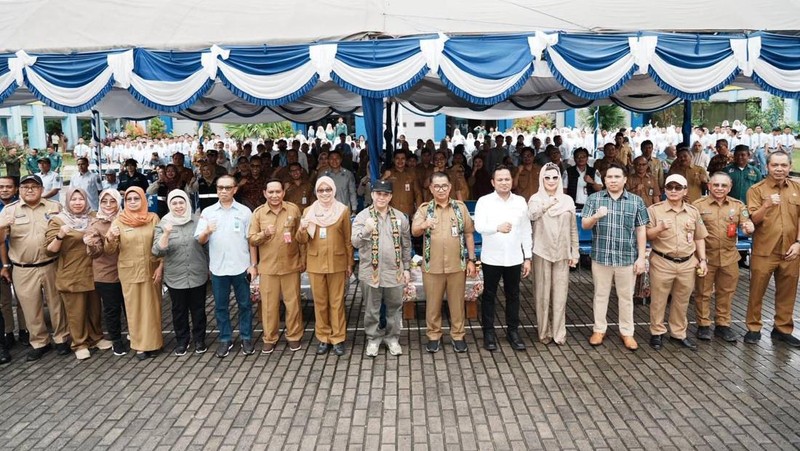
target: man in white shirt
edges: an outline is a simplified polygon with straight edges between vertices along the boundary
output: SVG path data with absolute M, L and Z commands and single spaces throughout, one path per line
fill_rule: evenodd
M 475 212 L 475 229 L 483 238 L 481 257 L 484 280 L 484 290 L 481 302 L 481 320 L 484 336 L 484 348 L 493 351 L 497 349 L 494 325 L 496 294 L 499 281 L 503 279 L 506 303 L 507 338 L 514 350 L 524 350 L 525 346 L 518 333 L 519 321 L 519 297 L 520 277 L 525 278 L 530 273 L 532 252 L 532 235 L 531 224 L 527 215 L 527 204 L 523 197 L 511 193 L 513 179 L 509 168 L 502 165 L 493 170 L 492 182 L 495 192 L 481 197 L 477 202 Z
M 795 142 L 796 141 L 791 128 L 787 126 L 788 127 L 784 127 L 783 133 L 780 137 L 780 150 L 782 150 L 790 155 L 794 152 Z
M 58 201 L 58 195 L 62 186 L 62 183 L 60 175 L 54 171 L 51 171 L 51 160 L 47 157 L 43 157 L 38 160 L 38 164 L 40 169 L 40 172 L 36 174 L 42 179 L 43 191 L 42 198 Z
M 92 211 L 98 211 L 99 205 L 99 193 L 103 188 L 101 180 L 99 175 L 88 171 L 89 163 L 88 158 L 82 157 L 77 159 L 76 163 L 79 171 L 73 175 L 70 180 L 70 188 L 81 188 L 87 193 L 87 200 Z
M 78 144 L 74 147 L 73 152 L 75 158 L 89 158 L 91 153 L 90 147 L 85 144 L 83 138 L 78 138 Z
M 117 174 L 114 169 L 107 169 L 105 172 L 105 178 L 102 182 L 102 190 L 111 189 L 118 189 L 118 185 Z

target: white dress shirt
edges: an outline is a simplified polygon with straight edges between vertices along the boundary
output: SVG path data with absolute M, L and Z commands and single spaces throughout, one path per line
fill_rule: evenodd
M 475 230 L 482 235 L 482 246 L 480 258 L 482 263 L 497 266 L 513 266 L 522 264 L 524 259 L 530 259 L 532 254 L 532 233 L 531 224 L 527 214 L 527 205 L 523 197 L 510 193 L 508 199 L 504 200 L 495 192 L 481 197 L 477 202 L 475 209 Z M 510 223 L 512 227 L 510 233 L 502 233 L 497 231 L 498 226 L 506 222 Z

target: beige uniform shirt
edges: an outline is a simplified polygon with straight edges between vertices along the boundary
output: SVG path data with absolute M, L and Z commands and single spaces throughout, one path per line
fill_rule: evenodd
M 9 240 L 9 257 L 11 262 L 25 264 L 33 264 L 45 262 L 55 258 L 51 255 L 46 254 L 46 233 L 50 219 L 61 211 L 61 204 L 42 198 L 39 203 L 32 207 L 22 201 L 13 202 L 5 207 L 0 214 L 0 222 L 10 224 L 8 236 Z
M 654 239 L 650 241 L 652 249 L 672 257 L 681 258 L 693 255 L 696 249 L 695 240 L 707 238 L 708 232 L 703 222 L 699 211 L 693 206 L 685 202 L 677 210 L 672 208 L 667 200 L 648 207 L 649 219 L 648 228 L 656 227 L 661 219 L 672 219 L 672 227 L 662 232 Z
M 739 261 L 740 256 L 736 247 L 739 226 L 749 220 L 749 213 L 744 203 L 729 196 L 720 204 L 710 196 L 695 201 L 693 205 L 697 208 L 709 234 L 705 239 L 706 255 L 709 265 L 720 267 L 727 266 Z M 736 226 L 736 234 L 732 237 L 727 237 L 727 231 L 730 224 Z

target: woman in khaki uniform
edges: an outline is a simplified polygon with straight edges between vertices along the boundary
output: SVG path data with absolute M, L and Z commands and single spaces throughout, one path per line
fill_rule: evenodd
M 326 354 L 332 347 L 337 357 L 345 354 L 346 323 L 344 301 L 345 291 L 345 283 L 352 273 L 353 261 L 353 251 L 351 243 L 350 209 L 343 204 L 335 200 L 336 189 L 334 181 L 330 177 L 322 176 L 317 180 L 315 188 L 317 200 L 305 210 L 295 239 L 301 244 L 307 244 L 307 261 L 306 270 L 309 275 L 314 300 L 315 316 L 315 333 L 319 343 L 316 354 Z
M 119 251 L 118 269 L 123 291 L 132 349 L 137 351 L 137 359 L 144 360 L 155 355 L 164 346 L 161 326 L 162 314 L 161 310 L 162 300 L 161 281 L 163 268 L 162 263 L 151 255 L 155 227 L 159 220 L 157 215 L 147 211 L 147 203 L 144 191 L 138 187 L 131 187 L 126 190 L 124 198 L 125 204 L 124 210 L 112 224 L 106 236 L 105 251 L 110 254 Z
M 99 298 L 92 293 L 94 286 L 92 275 L 92 261 L 86 250 L 83 238 L 92 215 L 86 193 L 83 189 L 75 188 L 69 191 L 65 208 L 62 212 L 50 219 L 46 233 L 46 250 L 49 255 L 58 256 L 56 271 L 56 288 L 59 292 L 63 301 L 72 340 L 71 349 L 80 361 L 91 357 L 90 348 L 111 349 L 111 342 L 103 339 L 101 323 L 101 307 Z

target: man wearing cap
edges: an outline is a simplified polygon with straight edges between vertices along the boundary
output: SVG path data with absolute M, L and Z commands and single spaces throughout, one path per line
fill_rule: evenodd
M 763 299 L 770 281 L 774 275 L 775 285 L 774 297 L 775 315 L 771 337 L 773 341 L 781 341 L 792 347 L 800 347 L 800 340 L 792 335 L 793 329 L 793 314 L 800 268 L 800 232 L 798 225 L 800 218 L 800 184 L 788 178 L 792 163 L 790 155 L 782 151 L 776 151 L 767 156 L 767 165 L 768 175 L 764 180 L 752 186 L 747 194 L 747 203 L 751 218 L 756 227 L 753 237 L 751 263 L 750 291 L 746 316 L 746 326 L 748 330 L 744 338 L 745 343 L 754 344 L 760 342 L 762 323 L 761 314 Z
M 753 232 L 754 226 L 749 217 L 749 213 L 744 203 L 729 196 L 732 184 L 731 178 L 724 172 L 717 172 L 712 175 L 708 186 L 709 196 L 700 199 L 693 204 L 699 211 L 703 222 L 709 233 L 705 240 L 706 252 L 708 259 L 708 274 L 704 277 L 696 277 L 697 293 L 695 301 L 697 314 L 697 339 L 708 340 L 712 339 L 710 306 L 712 292 L 716 292 L 716 309 L 714 335 L 728 342 L 736 342 L 736 336 L 730 328 L 732 299 L 737 286 L 739 274 L 739 256 L 736 245 L 739 228 L 748 235 Z
M 21 178 L 20 189 L 21 201 L 7 205 L 0 214 L 0 259 L 3 265 L 0 276 L 8 282 L 13 282 L 20 304 L 23 309 L 30 334 L 30 343 L 33 348 L 27 355 L 28 362 L 38 360 L 47 352 L 51 350 L 50 338 L 45 321 L 42 294 L 43 290 L 47 302 L 50 318 L 53 328 L 53 337 L 59 356 L 71 353 L 68 341 L 68 327 L 65 312 L 55 284 L 55 258 L 48 256 L 45 252 L 45 233 L 50 218 L 59 213 L 61 209 L 60 204 L 43 198 L 42 194 L 44 189 L 41 178 L 36 175 L 29 175 Z
M 61 178 L 59 174 L 51 170 L 51 160 L 47 157 L 43 157 L 39 159 L 38 163 L 40 170 L 36 175 L 39 177 L 43 185 L 43 192 L 42 197 L 46 199 L 53 199 L 58 200 L 58 195 L 62 186 Z
M 99 203 L 99 193 L 103 188 L 101 180 L 99 175 L 88 171 L 90 161 L 84 157 L 80 157 L 77 161 L 78 172 L 71 177 L 70 182 L 70 188 L 82 188 L 86 193 L 88 202 L 92 211 L 98 211 Z
M 285 308 L 285 333 L 289 348 L 293 352 L 301 349 L 301 339 L 303 335 L 302 312 L 300 296 L 300 276 L 305 267 L 305 250 L 294 237 L 298 233 L 301 211 L 296 205 L 284 201 L 285 193 L 281 181 L 273 178 L 267 181 L 264 193 L 267 203 L 256 208 L 250 221 L 247 237 L 250 245 L 258 248 L 258 269 L 260 284 L 262 319 L 264 327 L 262 354 L 269 354 L 273 352 L 279 337 L 280 313 L 280 301 L 282 297 Z M 230 178 L 226 176 L 223 180 L 223 184 Z
M 665 189 L 667 200 L 648 207 L 649 219 L 647 226 L 647 238 L 651 241 L 650 272 L 651 288 L 650 325 L 651 335 L 650 346 L 659 351 L 663 345 L 663 335 L 668 331 L 663 322 L 668 298 L 671 294 L 669 319 L 670 339 L 691 350 L 696 350 L 697 346 L 687 335 L 688 322 L 687 317 L 688 306 L 695 282 L 695 276 L 704 277 L 708 271 L 705 244 L 708 233 L 698 209 L 683 200 L 688 188 L 687 180 L 681 175 L 673 174 L 668 176 L 665 182 Z
M 105 172 L 105 178 L 102 182 L 102 190 L 111 189 L 117 190 L 118 188 L 117 172 L 113 169 L 107 169 Z
M 371 193 L 372 205 L 358 214 L 353 222 L 351 238 L 353 246 L 359 250 L 360 259 L 359 278 L 364 285 L 365 309 L 364 327 L 367 338 L 366 355 L 370 357 L 377 356 L 381 343 L 385 344 L 392 356 L 402 355 L 402 349 L 399 343 L 399 336 L 402 324 L 401 319 L 404 286 L 410 282 L 410 275 L 409 271 L 411 256 L 410 226 L 407 216 L 401 211 L 390 206 L 393 195 L 393 182 L 386 180 L 379 180 L 373 185 Z M 382 329 L 378 328 L 382 301 L 386 306 L 386 327 Z
M 532 253 L 532 236 L 531 223 L 527 214 L 527 204 L 524 197 L 511 193 L 512 177 L 510 169 L 503 164 L 493 169 L 491 182 L 496 191 L 480 198 L 477 202 L 475 210 L 475 230 L 483 236 L 481 257 L 485 286 L 481 299 L 481 321 L 484 338 L 484 348 L 490 351 L 498 349 L 494 326 L 496 295 L 499 282 L 502 277 L 504 287 L 506 307 L 507 338 L 513 349 L 524 350 L 525 346 L 518 333 L 519 323 L 519 290 L 521 278 L 525 278 L 530 274 Z
M 124 192 L 129 188 L 133 186 L 137 186 L 146 191 L 149 185 L 147 178 L 144 175 L 137 171 L 137 161 L 131 158 L 126 160 L 124 165 L 125 171 L 120 175 L 118 185 L 119 191 Z

